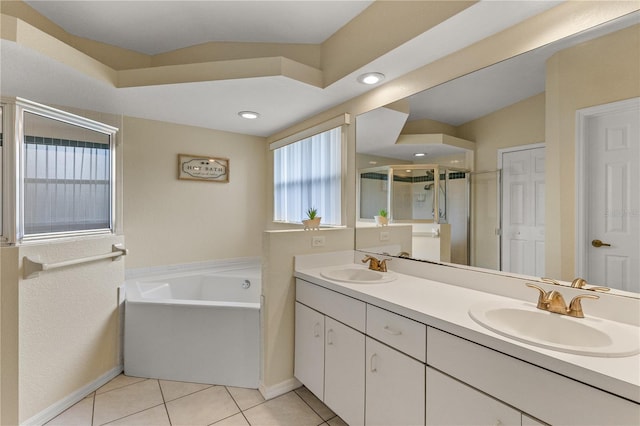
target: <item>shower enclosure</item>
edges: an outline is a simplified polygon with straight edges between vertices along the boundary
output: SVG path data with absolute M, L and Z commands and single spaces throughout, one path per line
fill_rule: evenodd
M 387 210 L 389 223 L 405 223 L 414 225 L 414 237 L 423 236 L 426 224 L 449 224 L 451 245 L 451 262 L 469 265 L 469 215 L 470 209 L 469 170 L 434 164 L 409 164 L 407 165 L 389 165 L 359 170 L 359 220 L 363 222 L 373 221 L 374 216 L 382 209 Z

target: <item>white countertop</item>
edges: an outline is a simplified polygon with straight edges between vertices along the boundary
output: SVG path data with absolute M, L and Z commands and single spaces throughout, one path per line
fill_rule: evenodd
M 524 343 L 502 336 L 483 327 L 470 318 L 468 311 L 473 304 L 494 301 L 511 301 L 515 304 L 524 302 L 520 300 L 395 272 L 397 279 L 388 283 L 368 284 L 353 284 L 326 279 L 319 274 L 326 266 L 320 267 L 296 267 L 295 276 L 304 280 L 396 313 L 484 346 L 630 400 L 640 403 L 640 355 L 624 357 L 599 357 L 579 355 L 546 349 Z M 343 265 L 353 267 L 353 263 Z

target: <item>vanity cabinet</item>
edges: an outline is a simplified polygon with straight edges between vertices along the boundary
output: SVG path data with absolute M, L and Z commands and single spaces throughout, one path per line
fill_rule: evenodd
M 366 424 L 371 426 L 412 425 L 423 425 L 425 409 L 425 365 L 418 361 L 367 336 L 366 339 L 367 368 L 366 373 Z
M 322 399 L 324 391 L 324 315 L 300 303 L 296 303 L 295 312 L 296 323 L 295 326 L 295 358 L 294 375 L 300 381 L 314 394 Z
M 640 404 L 560 374 L 412 319 L 404 308 L 398 308 L 405 316 L 323 287 L 298 279 L 296 285 L 295 376 L 350 425 L 503 425 L 539 426 L 544 425 L 640 425 Z
M 325 380 L 324 403 L 349 424 L 354 425 L 364 424 L 364 399 L 365 391 L 364 356 L 365 338 L 363 334 L 343 324 L 325 316 L 325 355 L 324 376 Z
M 363 333 L 365 325 L 365 303 L 299 280 L 296 286 L 295 352 L 294 376 L 346 422 L 351 425 L 364 425 L 365 369 L 365 337 Z M 361 331 L 352 327 L 359 327 Z
M 431 426 L 491 425 L 518 426 L 522 425 L 522 416 L 519 411 L 485 394 L 430 367 L 426 367 L 426 425 Z

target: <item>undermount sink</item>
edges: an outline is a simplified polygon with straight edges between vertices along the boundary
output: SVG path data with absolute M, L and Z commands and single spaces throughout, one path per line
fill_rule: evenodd
M 530 303 L 514 301 L 515 302 L 492 302 L 473 305 L 469 310 L 470 317 L 482 326 L 499 334 L 522 342 L 558 351 L 582 355 L 602 357 L 622 357 L 634 355 L 640 352 L 640 335 L 638 327 L 593 317 L 577 318 L 552 313 L 537 309 L 535 305 Z
M 359 284 L 367 284 L 386 283 L 396 279 L 396 275 L 391 272 L 383 272 L 371 270 L 363 267 L 353 266 L 342 266 L 342 267 L 326 269 L 320 272 L 320 275 L 331 280 Z

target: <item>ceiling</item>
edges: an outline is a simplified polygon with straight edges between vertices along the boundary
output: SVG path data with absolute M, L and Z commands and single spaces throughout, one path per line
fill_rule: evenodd
M 636 12 L 581 33 L 563 39 L 447 82 L 409 97 L 409 115 L 383 108 L 358 116 L 357 148 L 360 153 L 412 162 L 420 162 L 413 156 L 417 152 L 426 153 L 424 162 L 442 156 L 464 153 L 464 149 L 451 145 L 441 144 L 396 144 L 390 141 L 396 141 L 403 124 L 399 120 L 411 121 L 425 119 L 433 120 L 457 126 L 481 117 L 545 91 L 545 63 L 556 52 L 584 42 L 622 29 L 640 23 L 640 13 Z
M 457 15 L 345 76 L 327 87 L 321 88 L 282 76 L 238 79 L 124 88 L 115 88 L 17 43 L 3 40 L 0 47 L 2 63 L 0 78 L 2 94 L 20 96 L 40 102 L 178 123 L 259 136 L 270 136 L 296 123 L 373 89 L 357 83 L 356 76 L 365 71 L 384 72 L 387 82 L 561 3 L 557 1 L 480 1 Z M 212 41 L 238 41 L 302 43 L 321 43 L 372 3 L 368 1 L 65 1 L 27 1 L 27 3 L 72 34 L 150 54 Z M 253 110 L 262 114 L 258 120 L 242 120 L 236 113 L 242 110 Z M 414 101 L 416 114 L 421 109 Z

